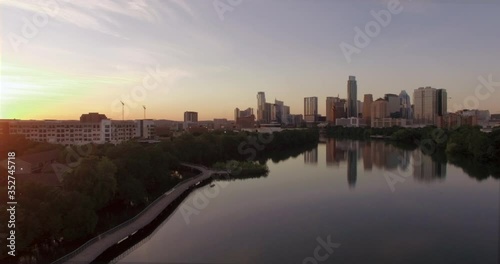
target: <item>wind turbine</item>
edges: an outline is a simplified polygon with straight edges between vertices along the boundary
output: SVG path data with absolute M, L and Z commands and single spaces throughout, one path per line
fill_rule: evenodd
M 120 101 L 122 105 L 122 121 L 124 121 L 124 103 L 121 101 Z

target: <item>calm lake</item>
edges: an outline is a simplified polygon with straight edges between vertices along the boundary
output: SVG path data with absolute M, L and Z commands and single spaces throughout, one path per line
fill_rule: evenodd
M 166 220 L 148 237 L 117 259 L 122 263 L 498 263 L 499 243 L 499 197 L 500 181 L 491 177 L 479 180 L 469 175 L 460 168 L 442 161 L 436 161 L 417 150 L 403 150 L 379 141 L 366 142 L 329 139 L 311 150 L 277 163 L 268 160 L 270 173 L 264 177 L 215 182 L 215 186 L 205 186 L 191 193 L 170 217 Z M 331 243 L 327 250 L 322 246 Z

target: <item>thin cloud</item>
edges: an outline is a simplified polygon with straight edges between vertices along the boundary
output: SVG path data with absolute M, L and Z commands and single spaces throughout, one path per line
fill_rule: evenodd
M 187 3 L 187 1 L 181 0 L 171 0 L 171 2 L 172 2 L 183 10 L 193 18 L 197 18 L 197 17 L 190 6 Z
M 182 1 L 172 0 L 168 2 L 162 1 L 153 1 L 135 0 L 123 1 L 101 0 L 90 0 L 86 1 L 56 1 L 58 7 L 52 19 L 64 23 L 73 25 L 83 29 L 94 31 L 116 37 L 128 39 L 119 33 L 122 23 L 120 22 L 123 17 L 134 19 L 149 23 L 156 23 L 164 18 L 177 21 L 180 13 L 188 16 L 192 18 L 197 18 L 191 7 Z M 39 12 L 45 8 L 39 1 L 33 0 L 20 1 L 12 0 L 5 0 L 0 3 L 0 5 L 8 6 L 31 12 Z M 165 14 L 159 13 L 163 10 Z

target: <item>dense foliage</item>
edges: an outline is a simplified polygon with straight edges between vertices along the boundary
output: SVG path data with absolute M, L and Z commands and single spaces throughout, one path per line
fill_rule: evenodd
M 189 134 L 185 134 L 172 141 L 167 141 L 160 143 L 160 147 L 165 151 L 176 157 L 184 162 L 189 162 L 209 166 L 219 161 L 236 160 L 240 161 L 245 160 L 257 160 L 260 158 L 279 151 L 287 150 L 318 142 L 319 135 L 317 130 L 309 129 L 303 130 L 285 130 L 281 132 L 276 132 L 272 134 L 246 133 L 235 133 L 231 132 L 225 133 L 218 132 L 212 133 L 206 133 L 196 136 Z
M 448 142 L 446 148 L 446 153 L 457 154 L 461 154 L 462 156 L 469 157 L 482 162 L 495 162 L 497 165 L 500 164 L 500 130 L 496 130 L 490 133 L 482 133 L 478 127 L 462 127 L 450 133 Z
M 257 175 L 266 175 L 269 171 L 269 167 L 265 164 L 261 164 L 257 162 L 249 161 L 239 161 L 232 160 L 225 162 L 218 162 L 211 166 L 215 169 L 227 171 L 233 176 Z

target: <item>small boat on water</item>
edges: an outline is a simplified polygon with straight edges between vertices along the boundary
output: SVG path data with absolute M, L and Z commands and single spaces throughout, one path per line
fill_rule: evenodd
M 215 185 L 216 184 L 212 183 L 209 185 L 211 188 L 215 186 Z

